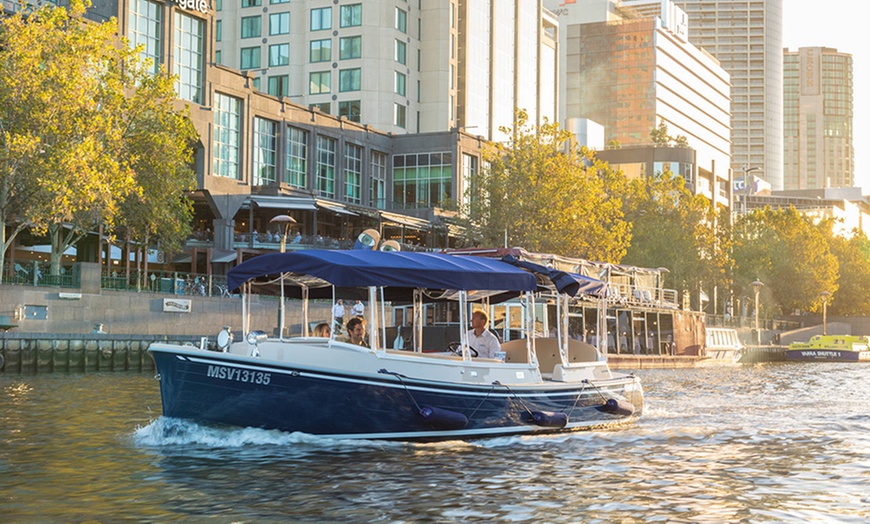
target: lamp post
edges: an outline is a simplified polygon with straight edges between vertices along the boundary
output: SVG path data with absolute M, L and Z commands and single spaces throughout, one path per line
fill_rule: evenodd
M 751 286 L 754 291 L 755 295 L 755 327 L 757 344 L 760 345 L 761 343 L 761 338 L 759 328 L 759 297 L 760 291 L 764 285 L 760 280 L 755 280 L 757 281 L 752 282 Z
M 743 177 L 744 188 L 743 209 L 744 216 L 748 212 L 747 202 L 749 194 L 750 196 L 751 185 L 749 182 L 749 173 L 754 171 L 758 171 L 762 168 L 756 166 L 750 167 L 744 164 L 742 168 L 744 176 Z
M 286 241 L 289 229 L 291 225 L 296 223 L 296 220 L 287 215 L 277 215 L 270 220 L 270 223 L 279 224 L 283 224 L 283 229 L 280 241 L 279 248 L 281 253 L 286 252 Z M 279 316 L 279 338 L 283 339 L 285 324 L 285 306 L 283 280 L 283 271 L 280 276 L 280 293 Z
M 822 291 L 824 292 L 819 293 L 823 300 L 823 335 L 826 335 L 826 308 L 827 302 L 831 294 L 831 293 L 827 291 Z

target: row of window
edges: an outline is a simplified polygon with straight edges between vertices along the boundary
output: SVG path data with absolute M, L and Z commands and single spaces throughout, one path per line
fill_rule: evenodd
M 368 173 L 364 173 L 364 148 L 358 144 L 344 143 L 341 158 L 341 166 L 344 179 L 342 195 L 338 195 L 338 139 L 322 135 L 316 135 L 314 147 L 313 186 L 323 197 L 334 198 L 340 197 L 351 203 L 363 204 L 363 175 L 367 175 L 370 181 L 367 203 L 380 208 L 386 201 L 387 153 L 371 151 Z M 213 148 L 213 174 L 240 180 L 241 114 L 241 99 L 215 92 L 215 128 Z M 279 123 L 255 116 L 253 126 L 253 136 L 252 185 L 263 185 L 278 182 L 278 163 Z M 294 187 L 309 188 L 309 131 L 287 125 L 284 135 L 285 147 L 284 182 Z

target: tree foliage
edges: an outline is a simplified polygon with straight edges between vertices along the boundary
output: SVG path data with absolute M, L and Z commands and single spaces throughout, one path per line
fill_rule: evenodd
M 831 224 L 826 221 L 816 224 L 810 219 L 799 214 L 794 207 L 774 210 L 768 207 L 740 217 L 735 225 L 733 256 L 735 262 L 734 279 L 735 291 L 750 297 L 752 282 L 758 279 L 765 284 L 765 296 L 785 312 L 801 308 L 816 310 L 823 304 L 819 293 L 825 290 L 835 294 L 838 288 L 839 264 L 829 244 Z
M 567 147 L 571 134 L 548 122 L 537 128 L 529 125 L 526 112 L 518 111 L 515 128 L 502 127 L 501 131 L 512 138 L 508 143 L 494 145 L 484 153 L 484 167 L 467 190 L 463 208 L 467 228 L 475 245 L 502 246 L 506 236 L 509 244 L 532 250 L 603 261 L 617 262 L 623 257 L 630 238 L 630 225 L 623 219 L 619 194 L 624 183 L 622 176 L 614 173 L 604 164 L 596 161 L 588 151 Z
M 848 238 L 831 235 L 829 241 L 832 252 L 837 259 L 839 267 L 839 276 L 836 293 L 832 295 L 828 305 L 829 312 L 835 315 L 850 316 L 865 316 L 870 315 L 870 257 L 867 252 L 870 247 L 870 241 L 861 231 L 855 231 L 852 236 Z M 820 292 L 827 291 L 820 288 Z
M 145 76 L 137 51 L 118 43 L 115 20 L 99 25 L 82 19 L 87 4 L 74 0 L 69 9 L 47 6 L 26 17 L 12 16 L 0 21 L 0 161 L 0 264 L 18 232 L 28 227 L 38 234 L 48 232 L 52 238 L 52 269 L 57 272 L 61 253 L 85 234 L 102 226 L 111 231 L 116 223 L 124 203 L 129 203 L 131 196 L 148 194 L 148 178 L 172 175 L 168 185 L 149 192 L 163 197 L 182 198 L 177 187 L 189 185 L 193 178 L 182 168 L 190 159 L 190 126 L 179 125 L 180 114 L 166 88 L 168 79 Z M 166 137 L 174 132 L 185 148 L 167 147 Z M 165 223 L 189 222 L 189 212 Z M 4 235 L 8 225 L 15 226 L 8 238 Z
M 625 218 L 632 223 L 632 240 L 624 262 L 643 267 L 666 267 L 669 271 L 668 280 L 676 289 L 697 291 L 703 286 L 727 285 L 727 272 L 730 265 L 728 234 L 723 229 L 728 219 L 721 220 L 715 208 L 705 196 L 692 194 L 685 185 L 685 179 L 666 171 L 653 176 L 631 180 L 624 201 Z

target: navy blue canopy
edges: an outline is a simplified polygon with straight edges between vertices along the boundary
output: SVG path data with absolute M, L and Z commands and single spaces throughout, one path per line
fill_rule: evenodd
M 547 278 L 558 292 L 567 294 L 572 297 L 581 294 L 595 296 L 601 298 L 606 297 L 606 283 L 600 280 L 579 274 L 562 271 L 524 260 L 520 260 L 512 255 L 506 255 L 500 260 L 514 266 L 523 268 L 536 274 Z
M 519 292 L 536 290 L 536 281 L 533 275 L 523 270 L 496 260 L 480 257 L 411 252 L 388 252 L 369 250 L 305 250 L 286 253 L 274 253 L 257 256 L 231 269 L 228 274 L 228 288 L 234 292 L 249 280 L 275 280 L 283 273 L 288 276 L 285 285 L 297 275 L 308 286 L 364 287 L 375 286 L 448 290 L 495 290 Z

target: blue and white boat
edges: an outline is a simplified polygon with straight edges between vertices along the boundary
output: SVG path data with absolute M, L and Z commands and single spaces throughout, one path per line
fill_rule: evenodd
M 561 329 L 556 338 L 527 337 L 502 344 L 503 358 L 476 358 L 461 329 L 458 343 L 448 348 L 422 348 L 421 337 L 414 337 L 406 350 L 387 349 L 384 319 L 392 301 L 410 301 L 419 312 L 425 300 L 458 300 L 459 325 L 466 326 L 471 302 L 521 298 L 528 311 L 535 311 L 535 300 L 547 295 L 566 312 L 568 296 L 555 288 L 576 292 L 580 286 L 568 274 L 541 275 L 500 261 L 477 257 L 427 253 L 313 250 L 261 255 L 232 268 L 228 276 L 229 288 L 242 291 L 242 317 L 252 290 L 259 287 L 304 299 L 364 292 L 371 307 L 366 308 L 370 347 L 307 335 L 307 316 L 300 337 L 267 338 L 263 332 L 249 331 L 244 341 L 233 342 L 225 330 L 217 337 L 221 351 L 155 342 L 150 348 L 158 370 L 164 416 L 203 423 L 272 429 L 342 438 L 416 440 L 441 440 L 574 431 L 631 424 L 643 411 L 643 390 L 637 376 L 610 372 L 605 355 L 592 346 L 566 337 Z M 529 315 L 525 333 L 534 333 L 534 315 Z

